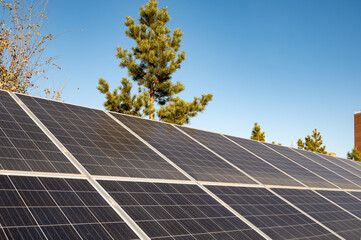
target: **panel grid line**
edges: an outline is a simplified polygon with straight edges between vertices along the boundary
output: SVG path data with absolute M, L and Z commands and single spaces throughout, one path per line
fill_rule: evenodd
M 356 168 L 361 171 L 361 165 L 359 164 L 360 162 L 348 159 L 344 159 L 339 157 L 335 157 L 336 160 L 337 158 L 337 160 L 350 166 Z
M 306 157 L 307 152 L 303 151 L 295 151 L 291 148 L 282 146 L 267 144 L 265 144 L 269 147 L 276 150 L 276 151 L 285 155 L 295 161 L 301 164 L 308 169 L 312 169 L 313 171 L 314 172 L 323 177 L 337 186 L 341 189 L 352 189 L 350 188 L 358 189 L 356 185 L 353 184 L 349 181 L 342 177 L 342 174 L 339 174 L 326 166 L 325 164 L 321 164 L 320 162 L 311 160 L 310 157 Z
M 156 153 L 166 161 L 179 171 L 185 176 L 189 179 L 193 181 L 197 181 L 195 179 L 186 172 L 180 167 L 170 160 L 155 148 L 150 144 L 133 131 L 127 126 L 107 111 L 105 110 L 103 111 L 117 123 L 127 130 L 129 132 L 139 140 L 142 142 Z
M 96 180 L 105 180 L 122 181 L 145 182 L 155 182 L 153 183 L 160 182 L 168 183 L 181 184 L 198 183 L 202 185 L 236 186 L 241 187 L 270 188 L 287 188 L 300 189 L 317 190 L 321 190 L 340 191 L 340 188 L 332 188 L 310 187 L 301 187 L 303 186 L 297 187 L 293 186 L 273 185 L 268 185 L 266 184 L 262 185 L 238 183 L 220 182 L 201 181 L 183 180 L 160 179 L 144 178 L 123 177 L 107 176 L 97 176 L 99 175 L 93 176 L 92 174 L 92 178 Z M 78 174 L 51 173 L 40 172 L 36 172 L 16 171 L 0 170 L 0 175 L 17 176 L 24 176 L 47 177 L 57 178 L 80 179 L 86 179 L 86 176 Z M 361 192 L 360 190 L 354 189 L 343 189 L 344 191 L 355 192 Z
M 360 220 L 356 218 L 336 205 L 319 195 L 315 192 L 310 190 L 280 189 L 274 189 L 278 194 L 285 198 L 308 214 L 316 219 L 323 224 L 331 229 L 339 235 L 347 239 L 358 239 L 361 235 Z
M 175 179 L 185 179 L 187 178 L 150 149 L 121 126 L 117 124 L 105 113 L 101 110 L 96 110 L 77 107 L 68 104 L 64 104 L 41 100 L 20 95 L 19 96 L 54 135 L 88 171 L 91 175 L 104 175 L 134 177 L 166 178 Z
M 271 240 L 271 238 L 262 231 L 247 219 L 240 214 L 230 206 L 217 196 L 204 186 L 200 184 L 199 185 L 203 191 L 204 191 L 209 195 L 211 196 L 220 203 L 224 206 L 235 215 L 250 226 L 260 234 L 267 239 Z
M 0 91 L 0 143 L 1 141 L 0 150 L 0 164 L 2 169 L 7 170 L 18 170 L 33 171 L 54 172 L 79 173 L 73 165 L 54 144 L 45 133 L 43 133 L 37 124 L 25 113 L 23 108 L 19 105 L 9 92 L 4 91 Z
M 6 233 L 3 229 L 2 224 L 0 224 L 0 228 L 2 232 L 6 239 L 6 240 L 10 240 L 9 239 Z M 0 234 L 0 236 L 1 236 L 1 235 Z
M 337 164 L 322 155 L 316 154 L 315 155 L 334 165 L 348 173 L 350 173 L 351 179 L 349 179 L 345 176 L 330 169 L 311 158 L 298 152 L 292 148 L 288 148 L 313 162 L 318 165 L 341 177 L 346 181 L 353 184 L 357 189 L 350 188 L 350 189 L 341 187 L 331 181 L 336 178 L 329 180 L 321 175 L 320 175 L 313 170 L 313 171 L 289 157 L 270 147 L 266 144 L 262 143 L 259 144 L 269 149 L 278 154 L 289 161 L 315 175 L 312 179 L 313 181 L 318 178 L 330 184 L 333 188 L 321 187 L 326 186 L 325 182 L 314 186 L 308 186 L 308 184 L 303 183 L 303 180 L 298 180 L 298 174 L 302 174 L 296 172 L 295 178 L 291 175 L 296 171 L 294 170 L 301 169 L 295 167 L 293 172 L 288 173 L 280 169 L 273 164 L 267 161 L 262 157 L 258 156 L 254 151 L 242 146 L 225 135 L 221 134 L 217 134 L 227 139 L 234 144 L 246 151 L 251 155 L 256 157 L 273 168 L 279 171 L 286 176 L 295 181 L 295 183 L 300 184 L 294 186 L 289 183 L 292 186 L 278 185 L 271 185 L 262 183 L 246 171 L 234 164 L 231 161 L 219 154 L 210 147 L 193 137 L 179 127 L 174 124 L 164 123 L 172 126 L 169 128 L 174 128 L 189 139 L 192 140 L 188 143 L 200 146 L 204 149 L 199 149 L 200 152 L 204 153 L 207 159 L 207 156 L 211 159 L 213 155 L 217 157 L 222 161 L 219 162 L 224 162 L 225 167 L 222 169 L 222 165 L 217 166 L 223 173 L 223 169 L 227 169 L 226 164 L 231 165 L 230 170 L 231 168 L 235 169 L 233 173 L 232 170 L 229 171 L 232 181 L 228 182 L 216 181 L 224 178 L 221 177 L 215 178 L 214 177 L 215 181 L 211 181 L 197 180 L 200 176 L 196 174 L 193 178 L 193 172 L 188 173 L 188 167 L 183 170 L 182 166 L 178 164 L 177 160 L 173 161 L 172 156 L 168 157 L 168 152 L 166 151 L 163 155 L 163 150 L 161 147 L 158 151 L 157 143 L 154 148 L 151 141 L 149 142 L 147 137 L 144 138 L 136 132 L 138 131 L 137 127 L 135 132 L 131 129 L 134 127 L 131 123 L 128 128 L 128 120 L 126 119 L 122 123 L 121 118 L 116 117 L 116 113 L 95 109 L 101 112 L 110 117 L 111 121 L 115 121 L 115 123 L 125 129 L 125 132 L 129 133 L 134 137 L 142 142 L 145 146 L 151 150 L 146 153 L 154 151 L 155 155 L 159 156 L 178 171 L 179 171 L 179 175 L 185 175 L 184 179 L 178 180 L 177 178 L 173 179 L 159 179 L 150 177 L 150 178 L 135 177 L 131 175 L 125 177 L 123 176 L 116 176 L 94 175 L 85 168 L 83 163 L 78 160 L 72 152 L 74 150 L 70 148 L 69 149 L 62 143 L 63 139 L 52 133 L 53 129 L 47 126 L 48 122 L 44 122 L 37 117 L 38 111 L 33 112 L 33 111 L 29 109 L 27 105 L 30 102 L 23 102 L 18 96 L 13 93 L 9 93 L 12 99 L 14 99 L 16 104 L 20 106 L 20 107 L 40 129 L 51 141 L 70 162 L 75 167 L 79 170 L 80 174 L 77 174 L 57 172 L 53 173 L 35 171 L 31 172 L 24 171 L 12 170 L 0 169 L 0 176 L 2 175 L 11 176 L 20 176 L 35 177 L 39 178 L 44 177 L 73 179 L 80 179 L 85 180 L 90 183 L 91 186 L 95 188 L 96 192 L 100 194 L 101 196 L 109 205 L 123 220 L 141 239 L 148 239 L 153 236 L 148 235 L 143 229 L 144 226 L 140 227 L 137 222 L 132 216 L 125 211 L 108 190 L 107 190 L 99 183 L 102 181 L 106 181 L 123 182 L 124 184 L 127 182 L 139 183 L 170 184 L 179 185 L 180 187 L 185 184 L 188 185 L 192 185 L 196 186 L 206 193 L 208 196 L 233 214 L 235 219 L 239 219 L 245 224 L 263 237 L 267 239 L 271 239 L 269 235 L 256 225 L 251 222 L 245 217 L 238 213 L 233 207 L 233 206 L 224 201 L 206 187 L 211 185 L 218 186 L 245 187 L 266 189 L 298 211 L 305 215 L 308 218 L 312 220 L 322 227 L 341 239 L 344 239 L 343 234 L 347 234 L 348 230 L 340 235 L 336 227 L 337 232 L 336 232 L 328 227 L 321 221 L 319 221 L 309 214 L 305 211 L 302 211 L 302 209 L 291 202 L 292 198 L 289 202 L 285 197 L 281 196 L 281 191 L 279 195 L 276 189 L 292 189 L 309 190 L 321 197 L 326 201 L 339 208 L 346 214 L 348 214 L 358 220 L 361 220 L 358 216 L 354 214 L 347 209 L 344 208 L 335 202 L 324 196 L 318 191 L 328 191 L 341 192 L 350 191 L 346 193 L 354 198 L 361 201 L 361 199 L 351 194 L 354 193 L 360 193 L 360 194 L 356 196 L 361 196 L 361 187 L 361 182 L 355 183 L 356 179 L 355 177 L 359 177 L 360 176 L 354 172 L 360 171 L 358 170 L 352 171 L 346 167 L 351 166 L 351 163 L 342 163 L 346 165 L 343 168 L 341 162 Z M 48 225 L 39 224 L 36 220 L 38 213 L 35 211 L 36 216 L 33 215 L 32 210 L 30 210 L 25 201 L 22 196 L 15 186 L 16 192 L 20 197 L 32 216 L 35 221 L 37 225 L 33 226 L 39 228 L 44 236 L 48 237 L 42 229 L 43 226 L 52 226 Z M 40 181 L 42 185 L 46 190 L 53 200 L 69 222 L 71 222 L 66 215 L 50 193 L 49 193 L 44 184 Z M 163 224 L 169 224 L 164 222 L 159 226 L 171 236 L 173 230 Z M 81 234 L 77 230 L 74 226 L 79 226 L 83 224 L 77 223 L 71 223 L 71 227 L 76 231 L 80 238 L 82 238 Z M 82 200 L 81 201 L 85 206 L 85 208 L 89 210 L 94 218 L 100 223 L 100 221 L 97 217 Z M 241 177 L 243 175 L 244 182 L 239 183 L 234 179 L 243 179 L 240 177 L 237 178 L 237 171 Z M 213 231 L 214 234 L 218 236 L 222 236 L 222 231 Z M 181 237 L 187 237 L 187 234 L 177 234 L 174 236 Z M 101 226 L 105 232 L 109 233 L 107 229 L 103 226 Z M 3 227 L 0 223 L 0 237 Z M 196 204 L 192 205 L 196 207 L 200 207 L 203 205 Z M 197 233 L 193 236 L 202 237 L 202 235 Z M 80 198 L 74 189 L 69 185 L 76 195 Z M 173 143 L 179 143 L 176 141 L 172 142 L 175 148 L 178 146 Z M 37 206 L 31 206 L 30 209 L 37 209 Z M 94 223 L 85 223 L 82 225 L 91 225 Z M 172 205 L 163 204 L 166 207 L 171 207 Z M 163 238 L 161 237 L 154 236 L 154 239 Z M 186 197 L 190 194 L 184 193 L 184 197 Z M 5 231 L 3 231 L 7 239 L 8 237 Z M 179 218 L 179 220 L 187 220 L 183 218 Z M 154 122 L 159 123 L 158 121 L 148 120 Z M 206 155 L 206 152 L 210 152 L 211 154 Z M 134 191 L 134 194 L 138 194 L 139 192 Z M 79 127 L 80 131 L 84 130 L 80 127 Z M 249 179 L 248 182 L 246 181 L 248 176 Z M 224 231 L 230 233 L 233 231 Z M 180 135 L 176 134 L 176 136 L 181 137 Z M 71 105 L 77 106 L 79 105 L 72 104 Z M 275 162 L 276 166 L 279 162 Z M 10 226 L 6 228 L 14 228 Z M 286 168 L 286 171 L 291 171 Z M 213 219 L 218 219 L 218 216 Z M 3 135 L 7 136 L 5 132 Z M 14 184 L 15 183 L 11 182 L 14 187 Z M 43 230 L 48 231 L 47 228 Z M 145 126 L 149 126 L 146 123 Z M 350 180 L 354 178 L 354 181 Z M 200 165 L 207 163 L 205 162 Z M 213 168 L 214 170 L 218 168 Z M 187 228 L 188 233 L 190 233 Z M 162 126 L 160 123 L 160 127 Z M 13 145 L 15 148 L 17 147 Z M 201 171 L 197 173 L 201 173 Z M 211 160 L 210 163 L 212 164 Z
M 283 198 L 279 195 L 271 190 L 272 189 L 267 188 L 267 189 L 275 194 L 279 197 L 284 200 L 293 207 L 300 211 L 308 217 L 326 229 L 331 232 L 338 237 L 342 239 L 345 239 L 338 234 L 333 231 L 326 226 L 315 219 L 308 214 L 303 211 L 294 205 L 290 203 L 290 202 Z M 309 187 L 296 179 L 295 180 L 300 183 L 304 186 L 305 186 L 305 189 L 311 189 L 311 187 Z M 294 178 L 293 177 L 286 173 L 284 173 L 292 178 Z M 222 201 L 223 202 L 222 205 L 224 204 L 228 206 L 227 204 Z M 205 187 L 203 186 L 197 182 L 200 186 Z M 215 199 L 218 201 L 221 199 Z M 249 152 L 253 154 L 250 150 Z M 234 210 L 231 206 L 230 208 Z M 228 139 L 227 137 L 223 135 L 225 137 Z M 239 145 L 239 146 L 243 148 L 243 147 Z M 203 190 L 205 189 L 203 188 L 202 188 Z M 238 145 L 237 142 L 236 144 Z M 257 154 L 256 156 L 258 157 Z M 263 158 L 262 160 L 264 161 Z M 281 171 L 283 172 L 282 169 Z M 246 150 L 248 150 L 247 148 Z M 213 195 L 212 197 L 214 197 Z
M 361 171 L 359 171 L 359 170 L 352 167 L 350 168 L 348 164 L 343 164 L 347 166 L 347 168 L 344 167 L 346 166 L 341 166 L 341 164 L 337 162 L 336 158 L 335 158 L 332 156 L 325 156 L 322 154 L 318 154 L 314 153 L 318 156 L 319 156 L 328 161 L 353 174 L 359 177 L 361 177 Z
M 178 127 L 174 125 L 172 126 L 174 127 L 191 139 L 197 143 L 198 144 L 202 146 L 206 149 L 211 152 L 218 157 L 236 169 L 245 175 L 250 178 L 257 183 L 262 186 L 263 184 L 259 181 L 241 169 L 220 155 L 197 140 L 182 130 Z
M 302 151 L 297 151 L 294 149 L 290 148 L 290 149 L 299 154 L 303 156 L 320 165 L 324 167 L 334 173 L 341 177 L 347 181 L 360 188 L 361 188 L 361 186 L 357 184 L 349 179 L 345 177 L 340 174 L 339 174 L 331 169 L 330 169 L 326 166 L 322 165 L 322 163 L 319 163 L 313 159 L 302 153 L 300 152 Z M 310 152 L 308 152 L 312 154 L 314 153 Z
M 32 217 L 33 220 L 35 221 L 36 225 L 40 230 L 45 238 L 48 239 L 48 238 L 43 230 L 39 224 L 37 220 L 33 214 L 30 210 L 28 206 L 19 192 L 12 180 L 9 177 L 9 180 L 12 185 L 17 193 L 18 196 L 21 200 Z
M 265 235 L 254 229 L 251 224 L 241 219 L 216 199 L 212 196 L 196 183 L 184 184 L 150 183 L 106 181 L 99 180 L 104 187 L 131 215 L 137 214 L 136 222 L 144 227 L 152 238 L 161 238 L 169 236 L 176 238 L 183 235 L 192 236 L 199 234 L 204 235 L 202 239 L 210 239 L 213 234 L 221 233 L 220 234 L 230 240 L 228 233 L 240 234 L 245 238 L 243 231 L 257 233 L 257 240 L 261 236 L 268 239 Z M 155 225 L 159 225 L 167 232 L 159 233 L 154 233 L 150 227 Z
M 325 225 L 307 213 L 289 201 L 276 192 L 271 189 L 268 189 L 269 191 L 287 203 L 305 215 L 309 218 L 311 219 L 333 234 L 341 239 L 346 239 L 341 236 Z
M 33 120 L 49 137 L 62 151 L 68 158 L 77 168 L 81 173 L 85 175 L 87 179 L 90 183 L 118 214 L 138 236 L 142 239 L 150 239 L 144 232 L 126 213 L 114 200 L 101 186 L 92 178 L 90 174 L 66 148 L 55 137 L 45 126 L 30 110 L 15 94 L 11 93 L 10 94 L 14 99 L 24 110 Z
M 41 180 L 40 182 L 41 184 L 49 195 L 50 195 L 51 199 L 55 202 L 56 206 L 58 207 L 65 217 L 71 224 L 74 229 L 78 234 L 81 238 L 83 238 L 76 228 L 72 225 L 77 225 L 73 223 L 64 212 L 62 208 L 58 205 L 58 203 L 50 193 L 47 189 L 43 182 Z M 100 225 L 100 221 L 99 220 L 94 214 L 88 207 L 84 202 L 79 196 L 77 192 L 68 184 L 72 191 L 74 191 L 75 195 L 78 197 L 85 207 L 98 222 Z M 114 239 L 105 227 L 101 224 L 101 226 L 103 229 L 105 231 Z M 80 205 L 80 207 L 84 207 L 82 206 Z M 73 206 L 71 207 L 75 207 L 77 206 Z M 88 223 L 91 224 L 93 223 Z M 83 223 L 82 224 L 83 226 Z
M 236 187 L 214 186 L 206 187 L 223 200 L 251 222 L 252 222 L 273 239 L 305 239 L 315 237 L 316 235 L 320 235 L 324 238 L 330 238 L 335 237 L 333 234 L 325 229 L 317 223 L 313 221 L 284 201 L 266 189 L 258 188 Z
M 313 190 L 313 192 L 314 192 L 326 200 L 330 202 L 336 206 L 340 208 L 344 211 L 348 213 L 354 217 L 361 221 L 361 218 L 349 211 L 335 202 L 325 196 L 324 196 L 318 192 Z M 355 198 L 355 197 L 350 194 L 351 196 L 351 197 Z
M 292 162 L 293 162 L 306 170 L 314 174 L 322 179 L 327 182 L 339 189 L 341 189 L 340 187 L 334 184 L 325 178 L 321 176 L 315 172 L 305 167 L 292 159 L 288 157 L 276 150 L 261 142 L 260 143 L 268 148 L 273 151 L 279 154 Z
M 241 148 L 245 150 L 258 158 L 271 166 L 275 168 L 284 174 L 291 178 L 297 182 L 301 185 L 305 187 L 309 187 L 303 183 L 287 173 L 270 163 L 265 160 L 264 159 L 260 157 L 256 154 L 244 147 L 239 144 L 226 136 L 222 134 L 222 136 L 229 140 Z
M 155 148 L 141 137 L 130 129 L 130 128 L 120 121 L 113 116 L 111 116 L 115 121 L 126 129 L 153 150 L 178 170 L 181 172 L 188 178 L 193 182 L 197 184 L 201 189 L 205 191 L 210 195 L 223 206 L 225 207 L 238 217 L 240 219 L 245 222 L 253 229 L 257 232 L 259 233 L 267 239 L 269 239 L 270 238 L 266 235 L 255 226 L 247 220 L 242 216 L 240 215 L 233 209 L 212 193 L 196 180 L 177 165 L 176 164 L 161 153 Z M 112 115 L 109 112 L 105 111 L 108 115 Z M 173 126 L 172 123 L 171 126 Z

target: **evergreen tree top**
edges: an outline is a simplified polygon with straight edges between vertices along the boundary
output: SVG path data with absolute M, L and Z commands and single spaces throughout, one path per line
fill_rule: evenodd
M 265 132 L 261 132 L 261 128 L 256 121 L 252 130 L 251 136 L 250 138 L 254 140 L 265 142 L 266 138 L 265 140 Z
M 352 151 L 347 153 L 347 159 L 351 159 L 352 160 L 361 162 L 361 154 L 359 150 L 358 150 L 356 146 L 352 149 Z
M 138 95 L 132 95 L 131 92 L 132 85 L 127 78 L 122 78 L 121 85 L 111 93 L 107 82 L 103 79 L 99 79 L 99 83 L 98 90 L 105 94 L 107 100 L 103 105 L 109 110 L 140 116 L 149 116 L 150 119 L 154 119 L 156 113 L 160 120 L 177 124 L 189 123 L 190 118 L 195 117 L 198 113 L 203 111 L 208 103 L 212 100 L 213 94 L 204 94 L 200 97 L 194 97 L 193 102 L 188 102 L 175 95 L 181 92 L 185 89 L 184 85 L 180 82 L 172 82 L 172 75 L 177 69 L 181 68 L 181 64 L 185 59 L 185 52 L 180 50 L 180 44 L 182 39 L 183 33 L 180 28 L 176 28 L 173 32 L 166 25 L 170 18 L 166 7 L 158 8 L 158 2 L 155 0 L 151 0 L 140 8 L 138 23 L 132 18 L 129 15 L 124 23 L 127 28 L 125 31 L 126 36 L 134 40 L 135 45 L 128 50 L 118 46 L 116 55 L 120 60 L 119 67 L 128 69 L 128 76 L 139 85 Z
M 327 154 L 326 149 L 325 151 L 326 146 L 322 146 L 323 144 L 321 133 L 316 130 L 318 129 L 314 129 L 311 136 L 309 135 L 305 137 L 305 141 L 303 142 L 300 138 L 298 141 L 298 147 L 299 149 L 303 149 L 309 151 L 317 152 L 320 153 Z

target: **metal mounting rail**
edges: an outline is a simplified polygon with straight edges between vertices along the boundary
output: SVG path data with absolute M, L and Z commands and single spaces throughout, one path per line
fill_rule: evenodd
M 50 131 L 35 115 L 14 93 L 9 93 L 12 97 L 20 106 L 27 114 L 61 151 L 68 159 L 89 182 L 116 212 L 127 224 L 134 232 L 139 238 L 146 240 L 151 240 L 145 233 L 134 221 L 117 203 L 106 191 L 95 179 L 93 179 L 91 175 L 80 163 L 66 148 Z
M 107 111 L 103 111 L 115 121 L 127 130 L 138 139 L 141 141 L 165 160 L 186 176 L 191 182 L 195 184 L 199 187 L 214 199 L 220 204 L 231 212 L 245 223 L 252 229 L 258 233 L 263 237 L 268 240 L 271 240 L 271 238 L 263 232 L 257 227 L 252 223 L 249 221 L 230 206 L 218 197 L 204 186 L 202 184 L 187 173 L 167 157 L 161 153 L 149 143 L 133 131 L 126 125 L 122 122 L 113 116 Z M 189 181 L 187 181 L 188 183 L 189 185 Z
M 299 180 L 295 178 L 289 174 L 282 170 L 276 166 L 270 163 L 261 157 L 257 155 L 251 151 L 239 144 L 230 138 L 225 135 L 221 134 L 224 137 L 241 148 L 258 158 L 267 164 L 271 166 L 276 169 L 282 173 L 295 181 L 305 187 L 309 187 L 308 186 Z
M 307 171 L 308 171 L 320 178 L 332 185 L 336 187 L 335 188 L 341 189 L 340 187 L 335 184 L 331 182 L 325 178 L 319 175 L 310 169 L 309 169 L 296 161 L 289 157 L 288 157 L 275 149 L 272 148 L 265 144 L 261 142 L 260 142 L 262 145 L 273 151 L 287 159 L 292 162 L 301 167 Z M 322 167 L 324 166 L 319 165 Z
M 314 218 L 310 215 L 286 199 L 271 189 L 268 189 L 269 191 L 287 203 L 309 218 L 311 219 L 318 224 L 327 230 L 331 233 L 340 238 L 340 239 L 344 239 L 344 238 L 335 232 L 331 229 L 326 226 L 322 223 L 318 221 L 318 220 Z

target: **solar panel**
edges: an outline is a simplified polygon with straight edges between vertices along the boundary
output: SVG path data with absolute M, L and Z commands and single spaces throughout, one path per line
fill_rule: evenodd
M 111 113 L 113 116 L 126 125 L 132 130 L 168 158 L 197 180 L 202 181 L 226 182 L 243 183 L 256 184 L 254 181 L 215 155 L 211 152 L 195 142 L 170 124 L 162 123 L 124 115 Z
M 349 172 L 330 162 L 312 152 L 299 150 L 297 149 L 292 149 L 298 153 L 303 155 L 323 166 L 331 170 L 344 178 L 352 183 L 348 188 L 351 189 L 361 189 L 361 178 Z
M 324 191 L 318 190 L 317 192 L 319 193 L 330 200 L 358 217 L 361 218 L 361 201 L 346 192 L 342 191 Z
M 80 179 L 48 178 L 16 176 L 8 176 L 0 175 L 0 223 L 7 237 L 1 239 L 67 239 L 71 240 L 76 239 L 136 239 L 137 237 L 133 231 L 123 221 L 107 203 L 86 180 Z
M 326 181 L 304 168 L 298 165 L 290 160 L 286 158 L 257 141 L 253 141 L 246 139 L 239 138 L 230 136 L 227 136 L 238 144 L 244 147 L 258 156 L 285 172 L 306 185 L 310 187 L 334 187 Z
M 21 95 L 17 95 L 43 123 L 52 133 L 92 175 L 118 176 L 144 178 L 177 179 L 183 180 L 188 179 L 162 158 L 131 134 L 102 111 L 48 100 Z
M 318 175 L 322 177 L 333 184 L 341 188 L 357 188 L 357 186 L 349 181 L 345 179 L 341 176 L 324 167 L 300 154 L 287 147 L 280 146 L 271 144 L 267 144 L 267 147 L 268 146 L 287 157 L 295 161 L 301 165 L 314 172 Z M 331 187 L 335 188 L 336 187 L 331 185 Z
M 310 190 L 292 189 L 272 189 L 277 193 L 308 214 L 326 226 L 346 239 L 358 239 L 361 235 L 361 221 L 332 203 L 322 197 L 316 193 Z
M 7 170 L 33 171 L 44 172 L 73 173 L 79 173 L 73 165 L 32 120 L 13 99 L 6 91 L 0 91 L 0 169 Z
M 349 192 L 349 193 L 360 200 L 361 200 L 361 192 Z
M 245 217 L 262 231 L 273 239 L 306 239 L 314 237 L 316 238 L 331 239 L 338 239 L 337 237 L 303 214 L 264 188 L 243 187 L 221 186 L 208 186 L 206 187 L 214 193 L 230 206 L 243 216 Z
M 361 177 L 361 170 L 358 169 L 358 168 L 351 166 L 344 162 L 341 162 L 334 157 L 329 155 L 321 154 L 316 153 L 317 155 L 326 159 L 336 165 L 346 170 L 359 177 Z
M 337 186 L 346 189 L 361 189 L 360 169 L 352 163 L 344 163 L 334 158 L 234 137 L 230 140 L 219 134 L 113 113 L 18 94 L 12 96 L 0 90 L 0 239 L 128 239 L 147 238 L 144 234 L 154 239 L 263 239 L 262 231 L 273 239 L 334 239 L 334 232 L 349 240 L 361 236 L 361 221 L 356 216 L 360 215 L 361 192 L 335 191 Z M 80 174 L 64 154 L 68 151 L 79 161 Z M 285 188 L 267 188 L 248 185 L 259 183 L 266 185 L 281 185 Z M 275 192 L 297 206 L 302 212 L 277 196 Z M 32 113 L 45 125 L 39 128 Z M 27 107 L 21 106 L 12 97 L 21 99 Z M 194 178 L 188 179 L 179 169 L 180 168 Z M 307 190 L 307 186 L 315 190 Z
M 361 167 L 360 162 L 348 159 L 347 159 L 336 157 L 335 159 L 340 162 L 344 163 L 354 168 L 359 170 L 360 171 L 361 171 Z
M 144 231 L 150 237 L 156 239 L 239 239 L 263 239 L 256 231 L 252 229 L 215 200 L 196 185 L 188 184 L 153 183 L 141 182 L 110 181 L 98 181 L 128 214 Z
M 336 157 L 334 158 L 341 162 L 345 163 L 359 170 L 361 170 L 361 167 L 360 162 L 354 160 L 341 158 L 340 157 Z
M 273 185 L 298 186 L 302 186 L 302 185 L 285 174 L 275 168 L 271 165 L 260 159 L 252 154 L 246 150 L 240 147 L 219 134 L 185 127 L 178 127 L 183 131 L 212 150 L 244 171 L 248 174 L 264 184 Z

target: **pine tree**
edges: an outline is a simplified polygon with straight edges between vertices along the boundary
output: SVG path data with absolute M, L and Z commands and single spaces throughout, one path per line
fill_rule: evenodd
M 360 150 L 359 152 L 356 146 L 352 149 L 352 151 L 347 153 L 347 159 L 351 159 L 352 160 L 361 162 L 361 155 Z
M 327 154 L 327 152 L 325 150 L 326 146 L 322 146 L 323 143 L 321 133 L 316 130 L 318 129 L 314 129 L 311 136 L 309 135 L 306 137 L 304 143 L 300 138 L 298 141 L 298 147 L 299 149 L 303 149 L 309 151 L 317 152 L 320 153 Z
M 147 94 L 132 95 L 131 93 L 132 85 L 127 78 L 123 78 L 121 81 L 122 86 L 120 86 L 114 90 L 112 94 L 109 89 L 109 85 L 102 77 L 99 81 L 99 85 L 97 88 L 100 92 L 106 95 L 107 100 L 103 104 L 107 110 L 118 112 L 130 115 L 138 116 L 142 116 L 140 109 L 147 103 Z M 118 92 L 119 89 L 119 94 Z
M 120 67 L 128 69 L 128 74 L 139 86 L 139 95 L 130 97 L 131 86 L 129 83 L 118 88 L 121 93 L 115 91 L 111 94 L 102 90 L 107 84 L 104 79 L 100 79 L 98 88 L 102 93 L 106 94 L 107 101 L 103 104 L 110 110 L 122 112 L 126 113 L 130 109 L 137 109 L 132 111 L 131 114 L 139 115 L 142 110 L 142 115 L 149 116 L 150 119 L 154 119 L 156 114 L 163 121 L 179 124 L 189 123 L 189 118 L 196 116 L 198 112 L 203 111 L 208 103 L 212 98 L 213 94 L 206 94 L 199 97 L 195 97 L 193 102 L 187 102 L 179 98 L 174 96 L 184 90 L 184 85 L 180 82 L 172 83 L 172 74 L 181 67 L 181 63 L 185 60 L 185 52 L 180 50 L 180 46 L 181 38 L 183 34 L 179 27 L 172 32 L 166 25 L 170 18 L 166 7 L 159 9 L 157 0 L 151 0 L 144 6 L 140 7 L 140 13 L 139 24 L 135 24 L 135 20 L 130 17 L 126 17 L 125 25 L 127 28 L 125 32 L 126 36 L 134 40 L 137 45 L 129 50 L 118 46 L 116 55 L 120 60 Z M 126 99 L 135 99 L 124 103 L 124 95 Z M 155 108 L 159 106 L 158 112 Z M 123 88 L 125 92 L 121 92 Z
M 254 126 L 252 130 L 251 136 L 250 138 L 254 140 L 265 142 L 265 132 L 261 132 L 261 128 L 258 124 L 257 121 L 254 125 Z

